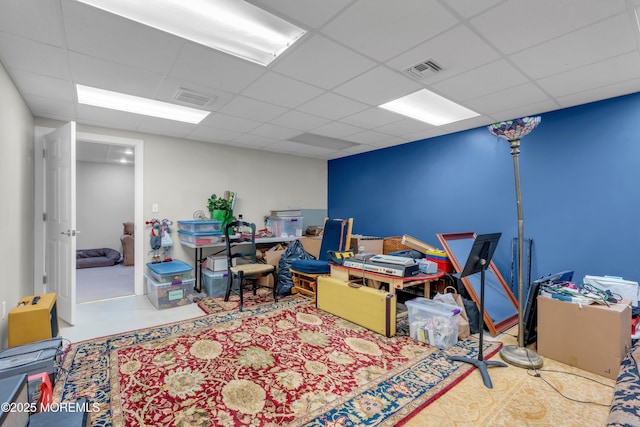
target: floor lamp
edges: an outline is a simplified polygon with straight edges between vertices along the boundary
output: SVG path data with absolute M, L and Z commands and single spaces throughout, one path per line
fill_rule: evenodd
M 521 138 L 529 134 L 540 123 L 541 117 L 528 117 L 497 123 L 489 126 L 488 130 L 494 135 L 509 142 L 513 159 L 515 180 L 518 223 L 518 326 L 518 341 L 517 345 L 504 346 L 500 352 L 501 358 L 508 363 L 523 368 L 540 368 L 543 364 L 542 358 L 533 351 L 525 347 L 524 342 L 523 301 L 523 281 L 524 271 L 523 267 L 524 249 L 524 225 L 518 160 L 520 143 Z

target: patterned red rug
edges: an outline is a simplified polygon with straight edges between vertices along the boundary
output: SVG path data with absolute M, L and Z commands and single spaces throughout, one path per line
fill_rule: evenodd
M 227 302 L 225 302 L 223 297 L 215 298 L 208 297 L 200 298 L 194 298 L 194 300 L 203 311 L 207 314 L 214 314 L 238 309 L 239 305 L 239 295 L 232 294 Z M 269 303 L 270 304 L 274 302 L 272 290 L 264 288 L 258 288 L 254 296 L 251 291 L 243 293 L 244 307 L 252 307 L 261 304 Z M 296 293 L 295 295 L 281 296 L 277 297 L 279 301 L 284 301 L 289 299 L 306 298 L 302 295 Z M 308 301 L 312 302 L 312 299 L 307 298 Z
M 396 425 L 450 389 L 474 369 L 471 365 L 449 362 L 447 355 L 477 356 L 477 340 L 466 340 L 444 352 L 402 336 L 387 338 L 316 309 L 305 300 L 291 299 L 275 304 L 264 304 L 248 308 L 241 313 L 236 311 L 206 316 L 191 320 L 73 344 L 70 348 L 63 364 L 63 375 L 55 385 L 55 402 L 83 397 L 100 404 L 101 412 L 91 414 L 93 426 L 281 426 L 343 426 Z M 485 355 L 489 357 L 499 350 L 500 343 L 486 344 Z

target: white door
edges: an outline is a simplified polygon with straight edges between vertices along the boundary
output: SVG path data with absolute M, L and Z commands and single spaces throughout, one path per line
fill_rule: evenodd
M 57 296 L 58 316 L 71 325 L 75 323 L 76 301 L 75 289 L 76 285 L 75 259 L 76 255 L 76 202 L 75 198 L 76 184 L 76 122 L 71 122 L 44 136 L 46 187 L 45 195 L 46 233 L 45 268 L 48 292 L 55 292 Z

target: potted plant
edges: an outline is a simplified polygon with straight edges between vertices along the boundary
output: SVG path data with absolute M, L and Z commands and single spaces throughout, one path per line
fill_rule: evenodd
M 210 218 L 213 220 L 225 221 L 230 214 L 231 210 L 231 200 L 221 197 L 217 197 L 216 194 L 212 194 L 208 201 L 208 208 L 210 212 Z

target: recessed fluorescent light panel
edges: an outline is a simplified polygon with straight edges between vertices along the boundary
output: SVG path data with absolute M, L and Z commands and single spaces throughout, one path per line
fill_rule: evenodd
M 157 0 L 152 2 L 135 0 L 78 0 L 84 3 L 192 41 L 265 66 L 272 61 L 306 33 L 306 31 L 245 1 L 239 0 Z
M 423 89 L 409 95 L 381 105 L 378 107 L 422 121 L 435 126 L 439 126 L 478 116 L 479 114 L 430 91 Z
M 89 105 L 155 117 L 195 124 L 197 124 L 205 118 L 211 112 L 159 101 L 135 96 L 77 84 L 76 88 L 79 103 Z

